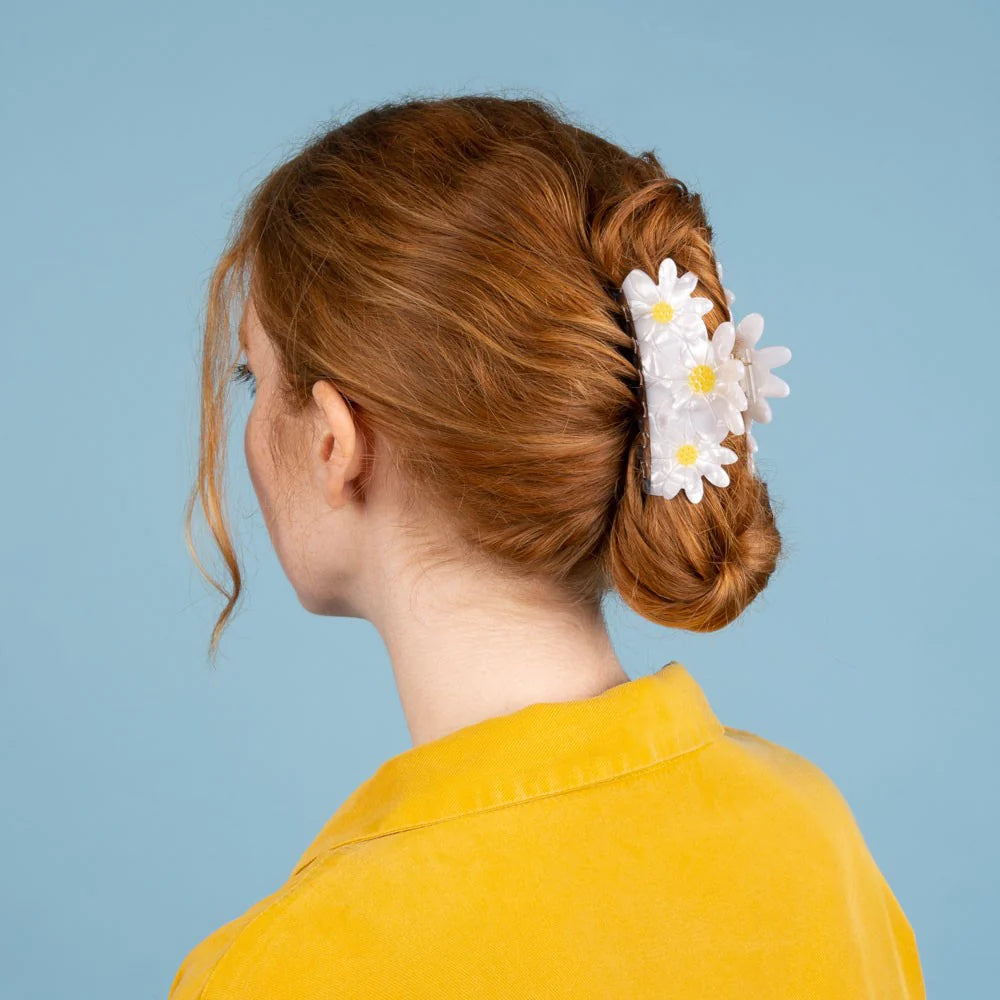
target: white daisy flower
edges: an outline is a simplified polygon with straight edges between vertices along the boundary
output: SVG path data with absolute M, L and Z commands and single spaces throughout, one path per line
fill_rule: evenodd
M 652 374 L 657 374 L 658 349 L 662 344 L 680 338 L 695 337 L 707 331 L 702 317 L 714 307 L 709 299 L 691 294 L 697 285 L 697 277 L 691 270 L 678 277 L 676 265 L 672 258 L 665 257 L 658 268 L 658 283 L 654 283 L 651 277 L 639 268 L 633 269 L 626 277 L 621 287 L 626 296 L 644 363 Z
M 677 411 L 671 418 L 661 420 L 652 439 L 654 443 L 651 458 L 650 480 L 652 491 L 667 498 L 674 498 L 682 488 L 690 502 L 699 503 L 703 496 L 703 478 L 720 487 L 729 486 L 729 476 L 722 466 L 739 460 L 736 452 L 699 433 L 690 418 Z
M 719 325 L 710 340 L 706 331 L 696 338 L 686 339 L 677 338 L 660 351 L 662 374 L 651 379 L 666 383 L 671 395 L 673 410 L 686 412 L 697 430 L 709 438 L 720 440 L 727 433 L 743 433 L 745 429 L 742 412 L 747 406 L 747 398 L 740 381 L 744 372 L 743 362 L 731 356 L 735 333 L 733 326 L 728 321 Z
M 737 357 L 745 358 L 750 361 L 750 371 L 746 373 L 748 379 L 752 379 L 752 387 L 748 384 L 749 405 L 747 411 L 749 418 L 759 423 L 769 423 L 773 417 L 771 409 L 764 396 L 781 398 L 789 395 L 789 385 L 770 370 L 786 363 L 791 359 L 791 350 L 782 346 L 771 346 L 760 349 L 755 347 L 763 331 L 764 320 L 760 313 L 750 313 L 736 325 L 733 352 Z

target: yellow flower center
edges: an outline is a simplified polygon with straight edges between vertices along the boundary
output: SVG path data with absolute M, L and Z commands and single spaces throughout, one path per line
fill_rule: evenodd
M 702 364 L 692 368 L 689 374 L 688 382 L 692 390 L 697 393 L 706 393 L 712 390 L 716 381 L 715 371 L 711 366 Z
M 655 321 L 659 323 L 669 323 L 674 317 L 674 311 L 670 303 L 664 300 L 660 300 L 652 307 L 652 315 Z
M 685 444 L 676 450 L 676 459 L 679 464 L 686 466 L 692 465 L 697 461 L 698 453 L 697 448 L 691 444 Z

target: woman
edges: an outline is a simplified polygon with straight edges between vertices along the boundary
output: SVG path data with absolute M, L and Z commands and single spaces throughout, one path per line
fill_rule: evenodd
M 240 593 L 240 573 L 220 504 L 225 379 L 230 372 L 232 303 L 240 304 L 238 377 L 255 395 L 245 432 L 246 461 L 279 560 L 304 607 L 317 614 L 366 617 L 385 640 L 414 747 L 386 761 L 331 817 L 280 888 L 196 946 L 177 970 L 170 999 L 436 997 L 923 998 L 915 936 L 836 786 L 821 770 L 790 750 L 719 722 L 693 676 L 678 661 L 631 681 L 611 646 L 601 601 L 612 588 L 639 614 L 662 625 L 707 632 L 733 622 L 769 581 L 782 548 L 766 486 L 753 471 L 749 417 L 770 418 L 762 397 L 783 384 L 737 361 L 729 305 L 701 200 L 647 152 L 636 156 L 576 126 L 544 102 L 473 96 L 385 104 L 316 137 L 254 190 L 211 282 L 204 347 L 201 462 L 187 517 L 199 499 L 234 579 L 210 652 Z M 677 379 L 681 340 L 701 357 L 687 379 Z

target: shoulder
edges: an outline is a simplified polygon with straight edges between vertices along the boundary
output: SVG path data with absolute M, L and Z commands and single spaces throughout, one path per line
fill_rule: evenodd
M 256 953 L 261 941 L 280 914 L 292 903 L 302 885 L 290 880 L 278 890 L 260 900 L 239 916 L 222 925 L 197 944 L 184 958 L 176 972 L 168 994 L 168 1000 L 211 1000 L 218 996 L 230 997 L 230 988 L 233 972 L 245 965 L 248 957 Z
M 235 919 L 217 929 L 190 952 L 177 970 L 167 1000 L 286 1000 L 301 1000 L 303 984 L 322 980 L 324 997 L 355 997 L 358 942 L 377 928 L 365 915 L 379 909 L 355 904 L 373 891 L 369 866 L 352 864 L 353 848 L 367 848 L 365 843 L 345 846 L 321 858 Z M 369 877 L 364 883 L 359 873 L 367 869 Z M 342 984 L 330 980 L 342 974 Z
M 760 810 L 768 815 L 767 828 L 787 846 L 795 845 L 794 856 L 811 860 L 809 866 L 816 877 L 840 881 L 844 891 L 854 899 L 867 897 L 880 917 L 887 917 L 897 934 L 912 951 L 915 945 L 912 928 L 873 854 L 848 799 L 835 781 L 824 769 L 804 755 L 752 732 L 726 726 L 724 736 L 714 746 L 736 796 L 743 799 L 760 798 Z
M 726 726 L 724 735 L 712 745 L 706 759 L 707 779 L 715 790 L 715 799 L 726 804 L 727 814 L 737 825 L 740 839 L 807 893 L 855 899 L 862 893 L 879 909 L 890 893 L 853 810 L 841 788 L 823 768 L 803 754 L 749 731 Z
M 726 726 L 724 734 L 713 746 L 716 757 L 722 764 L 727 779 L 738 788 L 741 784 L 770 792 L 774 796 L 798 803 L 804 810 L 813 814 L 817 820 L 844 827 L 846 831 L 858 832 L 854 815 L 842 791 L 828 773 L 814 761 L 789 747 L 767 739 L 754 732 Z
M 757 827 L 756 818 L 760 813 L 761 842 L 768 845 L 814 898 L 824 898 L 828 910 L 840 907 L 857 940 L 864 943 L 869 963 L 883 962 L 886 981 L 898 974 L 904 978 L 909 997 L 924 997 L 922 971 L 914 929 L 873 854 L 853 810 L 842 790 L 825 770 L 804 755 L 752 732 L 726 726 L 724 735 L 712 745 L 721 771 L 749 831 Z

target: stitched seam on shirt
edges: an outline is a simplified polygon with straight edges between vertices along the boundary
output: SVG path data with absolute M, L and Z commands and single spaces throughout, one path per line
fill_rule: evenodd
M 321 866 L 315 863 L 327 860 L 343 847 L 435 825 L 498 810 L 532 803 L 560 795 L 583 791 L 613 782 L 640 776 L 681 759 L 715 743 L 725 732 L 725 727 L 720 727 L 720 731 L 702 743 L 652 763 L 611 775 L 607 777 L 469 811 L 463 811 L 431 820 L 341 842 L 323 850 L 281 888 L 270 905 L 252 918 L 240 931 L 214 963 L 195 1000 L 210 1000 L 209 990 L 221 965 L 260 920 L 266 916 L 272 915 L 277 907 L 287 904 L 296 893 L 304 888 L 304 884 L 317 878 Z
M 266 907 L 249 920 L 240 930 L 216 959 L 193 1000 L 210 1000 L 208 992 L 219 968 L 246 934 L 260 919 L 269 914 L 281 903 L 293 895 L 299 887 L 299 883 L 289 880 L 286 884 L 275 891 L 276 898 Z
M 678 760 L 715 743 L 724 733 L 724 726 L 718 734 L 695 746 L 690 747 L 678 753 L 649 764 L 590 781 L 470 810 L 465 810 L 407 826 L 399 827 L 374 834 L 370 834 L 343 841 L 326 848 L 312 859 L 297 873 L 300 877 L 316 863 L 343 847 L 435 825 L 502 809 L 531 803 L 555 796 L 581 791 L 640 775 Z

